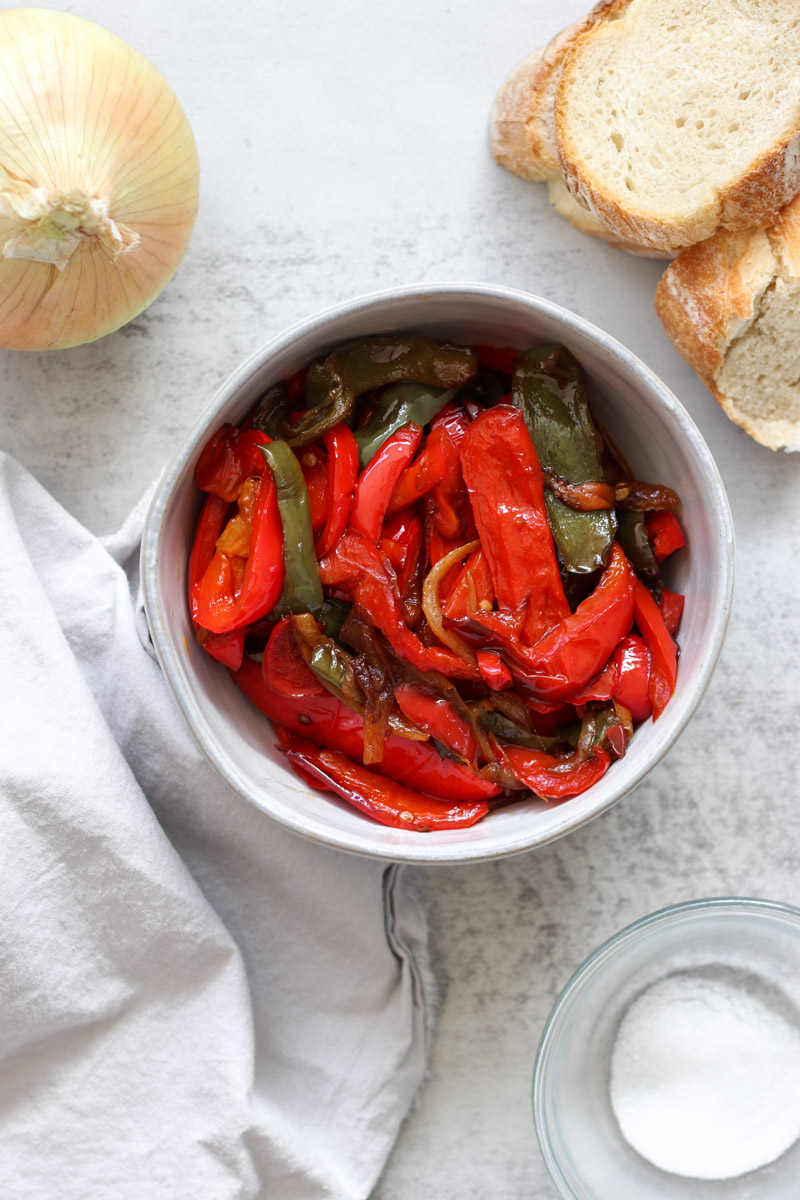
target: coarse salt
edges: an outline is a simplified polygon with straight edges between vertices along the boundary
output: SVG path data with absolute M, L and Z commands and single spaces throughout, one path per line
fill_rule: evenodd
M 612 1054 L 610 1100 L 622 1134 L 633 1149 L 656 1166 L 672 1174 L 708 1180 L 733 1178 L 768 1164 L 784 1153 L 800 1136 L 800 1027 L 790 1001 L 767 984 L 759 989 L 755 979 L 722 967 L 674 974 L 652 985 L 632 1002 L 620 1024 Z

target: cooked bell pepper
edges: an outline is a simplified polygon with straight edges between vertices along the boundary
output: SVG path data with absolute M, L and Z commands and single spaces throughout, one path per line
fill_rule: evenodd
M 478 547 L 468 558 L 461 570 L 443 606 L 443 612 L 450 621 L 470 615 L 479 610 L 486 611 L 491 610 L 495 597 L 494 587 L 488 560 L 482 548 Z
M 595 702 L 602 702 L 610 700 L 615 694 L 618 678 L 618 667 L 613 656 L 608 663 L 587 685 L 572 696 L 570 703 L 577 706 Z
M 429 694 L 409 684 L 397 683 L 394 687 L 394 694 L 401 711 L 407 719 L 468 762 L 474 763 L 478 748 L 475 736 L 469 724 L 443 697 Z
M 484 641 L 499 648 L 517 683 L 534 699 L 551 704 L 571 702 L 573 696 L 588 684 L 606 664 L 619 641 L 629 632 L 633 621 L 635 576 L 618 544 L 614 542 L 608 565 L 596 589 L 569 615 L 532 647 L 523 646 L 499 613 L 477 614 L 457 624 L 465 633 L 475 628 L 482 632 Z
M 328 503 L 327 519 L 315 545 L 316 558 L 322 558 L 331 551 L 348 526 L 353 496 L 358 475 L 358 450 L 352 431 L 345 424 L 341 423 L 324 433 L 323 441 L 328 455 L 327 469 L 328 473 L 327 489 Z
M 270 474 L 261 467 L 261 474 L 248 477 L 240 488 L 237 513 L 227 524 L 218 537 L 214 554 L 200 577 L 196 558 L 189 573 L 195 573 L 190 600 L 193 619 L 211 633 L 222 634 L 251 624 L 270 612 L 280 594 L 284 578 L 282 530 L 275 488 Z M 207 553 L 209 527 L 219 519 L 220 508 L 204 507 L 198 538 L 205 540 L 203 553 Z M 261 445 L 262 452 L 269 448 Z
M 513 678 L 507 666 L 497 654 L 491 651 L 477 650 L 476 655 L 479 669 L 483 680 L 492 691 L 501 691 L 511 686 L 513 682 Z
M 280 437 L 282 424 L 287 418 L 290 406 L 297 400 L 296 395 L 293 399 L 289 394 L 287 383 L 282 381 L 269 389 L 259 403 L 251 419 L 253 429 L 265 433 L 273 440 Z
M 649 693 L 650 667 L 650 656 L 643 639 L 634 634 L 623 639 L 616 649 L 611 661 L 615 663 L 617 668 L 617 681 L 613 697 L 629 710 L 633 721 L 638 723 L 647 719 L 652 714 L 652 705 Z
M 349 416 L 358 397 L 366 392 L 397 383 L 412 382 L 442 389 L 457 388 L 477 372 L 477 360 L 471 350 L 415 334 L 387 334 L 359 339 L 334 351 L 321 363 L 312 364 L 307 377 L 307 398 L 310 402 L 308 410 L 292 429 L 284 425 L 283 434 L 292 446 L 304 445 L 322 435 L 325 431 Z
M 263 474 L 263 465 L 259 453 L 259 446 L 269 439 L 255 429 L 241 431 L 227 423 L 215 432 L 201 453 L 195 468 L 195 481 L 202 490 L 232 503 L 237 500 L 244 482 L 248 477 Z
M 324 456 L 320 456 L 312 447 L 302 452 L 300 463 L 309 498 L 310 512 L 313 532 L 316 537 L 322 530 L 327 522 L 328 512 L 328 465 Z
M 435 430 L 431 432 L 422 450 L 404 472 L 395 489 L 386 512 L 386 516 L 391 516 L 416 503 L 435 486 L 443 480 L 445 473 L 445 462 L 442 447 L 442 431 Z
M 397 484 L 413 458 L 422 437 L 421 426 L 410 424 L 398 430 L 386 441 L 369 464 L 361 473 L 356 484 L 350 518 L 350 528 L 362 533 L 369 541 L 377 545 L 387 510 Z
M 406 613 L 410 620 L 418 614 L 420 599 L 418 581 L 418 571 L 422 541 L 422 525 L 419 517 L 401 511 L 384 524 L 379 548 L 386 556 L 396 573 L 398 590 L 406 608 Z
M 235 671 L 240 667 L 243 659 L 245 644 L 246 631 L 242 629 L 220 634 L 209 633 L 201 628 L 198 632 L 198 642 L 209 656 L 226 666 Z
M 580 726 L 575 724 L 568 730 L 563 730 L 551 735 L 543 735 L 522 727 L 501 712 L 494 710 L 487 710 L 481 716 L 481 725 L 494 736 L 497 741 L 540 751 L 548 751 L 557 746 L 576 745 Z
M 539 797 L 546 800 L 560 800 L 580 794 L 600 780 L 610 765 L 610 756 L 602 749 L 595 749 L 591 757 L 581 763 L 557 757 L 545 752 L 505 744 L 501 749 L 502 759 L 512 774 Z
M 636 624 L 649 650 L 651 663 L 649 687 L 649 695 L 652 705 L 654 722 L 658 719 L 674 692 L 677 668 L 677 646 L 666 627 L 661 611 L 645 585 L 637 580 L 634 591 L 634 615 Z
M 423 832 L 439 829 L 468 827 L 484 816 L 489 808 L 485 800 L 458 802 L 423 797 L 391 779 L 377 775 L 371 770 L 355 764 L 345 756 L 329 749 L 324 749 L 303 738 L 288 734 L 280 738 L 280 748 L 290 762 L 304 777 L 314 779 L 322 791 L 332 791 L 382 824 L 397 828 Z
M 225 525 L 231 507 L 229 502 L 213 494 L 207 494 L 198 519 L 188 565 L 187 576 L 187 585 L 192 621 L 197 625 L 195 590 L 214 557 L 217 541 Z
M 424 645 L 406 624 L 404 611 L 395 575 L 385 556 L 358 531 L 349 529 L 330 555 L 320 563 L 320 576 L 324 585 L 345 592 L 364 611 L 372 625 L 382 633 L 396 652 L 422 671 L 433 670 L 454 678 L 478 679 L 478 670 L 445 648 Z
M 275 690 L 265 678 L 260 665 L 246 657 L 234 677 L 235 682 L 251 703 L 274 723 L 359 762 L 363 754 L 362 718 L 333 697 L 303 664 L 306 672 L 303 695 L 292 695 L 287 681 L 285 693 Z M 383 760 L 370 768 L 435 798 L 458 801 L 483 800 L 497 795 L 501 789 L 463 764 L 441 756 L 430 743 L 414 741 L 392 734 L 385 739 Z
M 664 587 L 661 594 L 660 607 L 665 624 L 670 634 L 674 636 L 679 630 L 685 602 L 685 598 L 682 594 L 676 593 Z
M 362 467 L 366 467 L 389 437 L 405 425 L 414 424 L 424 428 L 456 394 L 456 389 L 446 390 L 417 383 L 398 383 L 387 388 L 382 394 L 374 413 L 368 423 L 356 431 L 355 438 Z
M 495 347 L 490 345 L 479 344 L 473 346 L 479 365 L 502 373 L 508 376 L 512 375 L 514 367 L 514 360 L 519 352 L 511 349 Z
M 265 647 L 261 670 L 266 685 L 281 696 L 299 699 L 308 696 L 318 696 L 326 690 L 305 662 L 294 635 L 291 615 L 280 620 L 274 628 Z
M 521 637 L 531 645 L 569 614 L 545 506 L 542 475 L 533 442 L 520 411 L 507 405 L 499 405 L 482 413 L 470 426 L 461 449 L 461 463 L 481 543 L 489 565 L 499 608 L 513 613 L 525 606 Z
M 581 368 L 569 351 L 559 345 L 519 353 L 515 360 L 513 378 L 514 401 L 523 413 L 542 465 L 571 483 L 604 480 L 600 456 L 600 441 L 589 411 Z M 568 572 L 589 573 L 606 564 L 616 529 L 614 511 L 579 512 L 567 507 L 552 492 L 546 494 L 547 510 L 561 558 Z
M 673 513 L 669 511 L 659 511 L 648 515 L 646 521 L 648 535 L 652 544 L 656 560 L 660 563 L 670 555 L 685 545 L 685 538 L 679 522 Z
M 660 571 L 648 536 L 644 513 L 622 511 L 617 513 L 618 525 L 618 539 L 634 569 L 639 577 L 658 593 L 662 586 Z
M 295 455 L 285 442 L 275 441 L 260 448 L 274 483 L 280 522 L 283 533 L 282 541 L 285 570 L 282 592 L 276 606 L 280 616 L 288 612 L 311 612 L 318 615 L 322 607 L 323 597 L 315 553 L 308 494 L 300 465 Z

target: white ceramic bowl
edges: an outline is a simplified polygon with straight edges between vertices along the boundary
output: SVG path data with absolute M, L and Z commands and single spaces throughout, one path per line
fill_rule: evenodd
M 274 820 L 306 837 L 347 851 L 399 861 L 452 863 L 503 857 L 554 841 L 605 811 L 634 788 L 669 749 L 693 713 L 710 678 L 722 644 L 730 610 L 733 575 L 733 533 L 729 509 L 716 466 L 694 423 L 668 388 L 631 352 L 588 322 L 541 298 L 498 286 L 448 283 L 399 288 L 361 298 L 301 322 L 260 349 L 224 383 L 168 466 L 154 496 L 143 540 L 142 565 L 146 610 L 155 647 L 166 678 L 194 736 L 212 764 L 230 785 Z M 519 349 L 554 341 L 565 343 L 585 368 L 593 410 L 626 455 L 638 478 L 671 486 L 680 494 L 688 549 L 679 555 L 669 582 L 687 598 L 679 639 L 681 650 L 676 693 L 656 726 L 649 721 L 636 730 L 625 758 L 614 763 L 604 778 L 583 795 L 557 805 L 527 798 L 497 811 L 469 829 L 420 833 L 381 826 L 334 797 L 305 787 L 276 750 L 270 724 L 239 692 L 227 671 L 196 646 L 186 602 L 186 565 L 201 496 L 193 481 L 194 462 L 208 437 L 224 420 L 238 424 L 268 386 L 329 350 L 356 337 L 397 329 L 423 332 L 464 344 L 487 343 Z

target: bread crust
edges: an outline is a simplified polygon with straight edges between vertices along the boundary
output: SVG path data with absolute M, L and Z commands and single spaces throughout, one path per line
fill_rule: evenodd
M 598 22 L 627 7 L 631 0 L 600 0 L 585 17 L 565 27 L 545 47 L 535 50 L 517 65 L 501 86 L 493 104 L 490 117 L 490 143 L 492 155 L 498 163 L 524 178 L 539 182 L 558 176 L 560 172 L 554 123 L 554 99 L 563 61 L 575 39 Z
M 710 239 L 682 251 L 668 268 L 656 288 L 655 309 L 670 339 L 716 398 L 726 415 L 758 442 L 771 449 L 800 449 L 800 428 L 789 418 L 759 416 L 755 411 L 744 411 L 740 403 L 723 391 L 718 377 L 732 346 L 758 318 L 763 298 L 778 279 L 800 279 L 800 195 L 784 208 L 770 228 L 745 231 L 721 230 Z
M 559 174 L 547 181 L 549 199 L 556 212 L 581 232 L 604 241 L 616 248 L 638 256 L 662 260 L 671 258 L 669 254 L 620 239 L 616 234 L 609 230 L 587 209 L 574 198 L 565 185 L 562 176 Z
M 656 311 L 668 335 L 682 355 L 711 389 L 731 342 L 755 318 L 757 301 L 775 277 L 776 260 L 768 236 L 762 229 L 746 232 L 722 230 L 710 239 L 681 251 L 663 275 L 656 288 L 655 303 Z
M 743 230 L 772 223 L 780 210 L 800 191 L 800 131 L 790 134 L 777 145 L 763 152 L 739 178 L 683 222 L 666 215 L 656 218 L 636 208 L 634 197 L 622 205 L 617 197 L 602 186 L 583 165 L 570 137 L 568 111 L 570 86 L 581 73 L 581 51 L 596 30 L 597 21 L 572 39 L 565 53 L 554 99 L 554 120 L 557 154 L 561 172 L 569 191 L 620 239 L 673 254 L 713 236 L 718 229 Z M 623 9 L 633 1 L 627 0 Z

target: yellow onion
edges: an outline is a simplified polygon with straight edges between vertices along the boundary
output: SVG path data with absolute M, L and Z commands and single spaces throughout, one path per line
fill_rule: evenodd
M 152 302 L 174 273 L 187 250 L 197 210 L 199 169 L 195 144 L 186 116 L 168 84 L 142 55 L 104 28 L 67 13 L 37 9 L 0 11 L 0 347 L 33 351 L 68 347 L 98 338 L 124 325 Z

